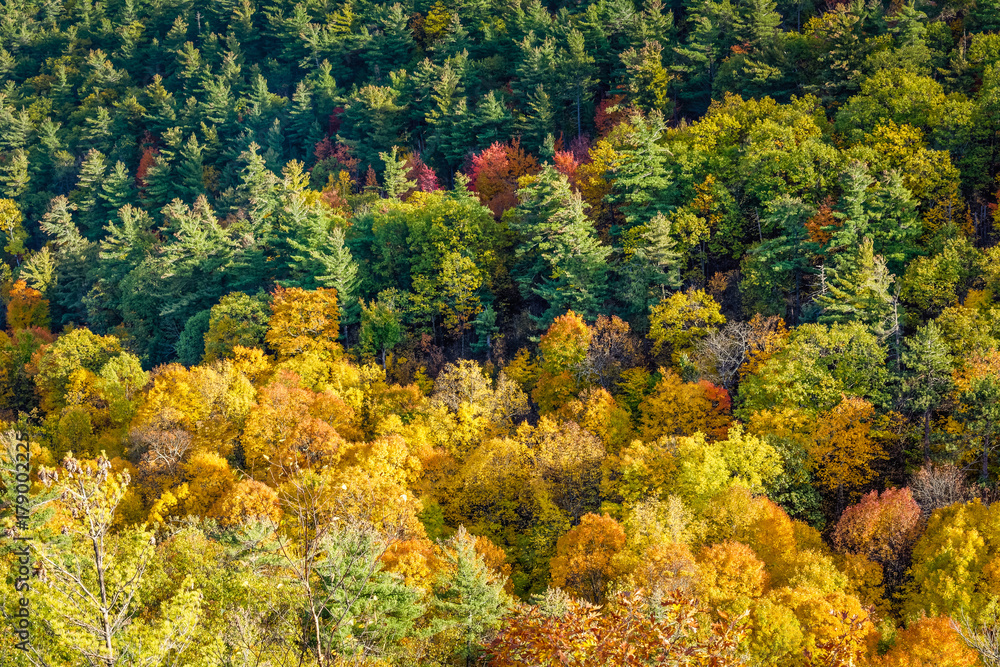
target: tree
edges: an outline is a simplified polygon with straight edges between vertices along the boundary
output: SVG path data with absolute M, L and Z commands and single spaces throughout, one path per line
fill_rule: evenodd
M 43 298 L 39 291 L 27 286 L 24 280 L 18 280 L 11 286 L 7 308 L 6 321 L 8 329 L 12 332 L 21 329 L 37 327 L 48 328 L 50 322 L 49 315 L 49 301 Z
M 204 363 L 231 357 L 236 346 L 263 348 L 270 315 L 266 298 L 253 297 L 241 292 L 234 292 L 223 297 L 220 302 L 211 308 L 208 320 L 208 327 L 204 334 Z
M 265 341 L 283 359 L 309 352 L 336 357 L 342 351 L 339 342 L 339 311 L 336 290 L 323 288 L 307 291 L 300 288 L 287 288 L 277 287 L 272 294 L 270 306 L 271 310 Z
M 873 405 L 861 398 L 844 396 L 839 404 L 819 416 L 809 449 L 810 464 L 815 472 L 817 483 L 826 488 L 837 492 L 838 509 L 844 506 L 845 491 L 859 488 L 871 481 L 877 473 L 872 464 L 887 457 L 884 451 L 874 440 L 872 432 L 876 427 L 876 414 Z
M 455 628 L 460 639 L 455 651 L 465 660 L 466 667 L 471 665 L 492 633 L 499 628 L 507 609 L 508 603 L 503 588 L 505 583 L 485 563 L 482 556 L 476 551 L 476 541 L 461 525 L 455 536 L 442 545 L 443 567 L 435 581 L 433 606 L 439 615 L 430 626 L 438 631 Z
M 398 294 L 393 290 L 380 293 L 377 299 L 368 304 L 361 302 L 361 324 L 359 345 L 365 354 L 373 355 L 380 351 L 382 367 L 386 368 L 386 353 L 393 348 L 403 340 L 403 326 L 401 320 L 401 314 L 398 304 Z
M 983 622 L 977 626 L 967 615 L 961 615 L 959 621 L 952 620 L 950 625 L 952 630 L 959 635 L 967 648 L 977 653 L 979 658 L 986 667 L 995 667 L 1000 664 L 1000 626 L 994 612 L 994 618 L 990 621 Z
M 610 516 L 589 513 L 581 517 L 580 524 L 558 539 L 556 553 L 551 563 L 552 581 L 554 586 L 563 588 L 596 604 L 601 604 L 605 599 L 608 585 L 625 573 L 619 554 L 624 547 L 626 539 L 624 529 Z
M 528 299 L 535 297 L 541 300 L 546 308 L 536 320 L 544 326 L 558 314 L 571 308 L 590 317 L 596 312 L 601 296 L 602 277 L 605 270 L 605 260 L 611 251 L 595 238 L 592 225 L 584 213 L 580 195 L 572 191 L 565 176 L 547 165 L 537 177 L 518 191 L 519 205 L 511 217 L 511 226 L 521 237 L 515 252 L 517 263 L 514 275 L 524 297 Z
M 859 396 L 878 404 L 885 400 L 885 386 L 888 380 L 885 365 L 886 351 L 876 336 L 858 322 L 846 325 L 803 324 L 793 329 L 787 344 L 757 366 L 756 372 L 743 378 L 740 387 L 741 401 L 739 413 L 749 415 L 758 410 L 785 407 L 817 412 L 831 409 L 841 401 L 844 395 Z
M 907 339 L 905 348 L 902 354 L 902 360 L 906 373 L 903 382 L 903 388 L 911 410 L 922 415 L 923 425 L 923 452 L 925 465 L 930 464 L 931 450 L 931 420 L 932 412 L 939 407 L 950 394 L 953 387 L 952 372 L 953 362 L 952 357 L 942 338 L 941 332 L 933 320 L 918 330 L 914 336 Z
M 905 489 L 889 489 L 879 494 L 876 490 L 867 494 L 856 504 L 846 508 L 837 523 L 833 535 L 833 542 L 838 549 L 861 555 L 880 564 L 894 583 L 901 578 L 908 551 L 916 539 L 921 515 L 920 509 L 909 490 Z
M 393 146 L 390 153 L 381 152 L 379 156 L 385 166 L 383 178 L 386 195 L 391 199 L 398 199 L 418 185 L 416 180 L 409 180 L 408 169 L 409 158 L 405 156 L 402 160 L 398 155 L 398 148 Z
M 110 667 L 127 664 L 154 667 L 170 655 L 182 653 L 191 642 L 202 612 L 202 592 L 193 589 L 190 579 L 173 598 L 162 605 L 152 622 L 134 623 L 140 611 L 140 590 L 149 566 L 155 540 L 144 528 L 124 530 L 115 535 L 110 532 L 115 513 L 125 496 L 129 480 L 128 474 L 112 474 L 110 462 L 102 456 L 93 462 L 80 462 L 67 455 L 63 462 L 63 501 L 74 520 L 67 525 L 67 546 L 56 543 L 38 544 L 37 551 L 47 576 L 37 584 L 37 603 L 42 612 L 39 620 L 47 625 L 56 644 L 32 647 L 34 654 L 43 665 L 64 652 L 79 656 L 89 664 Z M 53 471 L 43 471 L 42 476 L 49 485 L 57 478 Z
M 521 177 L 537 174 L 540 170 L 537 159 L 521 147 L 519 139 L 508 144 L 495 142 L 487 148 L 472 156 L 469 172 L 469 184 L 476 193 L 482 204 L 490 208 L 496 218 L 500 219 L 505 211 L 517 205 L 518 201 L 517 192 Z
M 679 435 L 690 436 L 700 432 L 713 439 L 724 439 L 731 420 L 730 411 L 732 403 L 727 391 L 704 380 L 697 382 L 685 382 L 673 371 L 661 370 L 662 376 L 650 395 L 639 405 L 643 438 L 647 440 L 654 440 L 664 435 Z
M 824 310 L 818 321 L 825 323 L 859 321 L 867 325 L 882 339 L 895 334 L 897 342 L 901 334 L 898 291 L 893 291 L 892 287 L 895 277 L 889 274 L 883 257 L 874 255 L 871 239 L 866 237 L 859 248 L 856 261 L 845 272 L 829 271 L 831 278 L 824 283 L 826 291 L 817 297 L 816 303 Z
M 669 214 L 670 208 L 665 198 L 671 189 L 672 175 L 668 172 L 667 163 L 672 152 L 660 143 L 665 129 L 663 114 L 655 110 L 645 117 L 639 113 L 631 114 L 627 124 L 619 125 L 615 131 L 619 143 L 611 169 L 613 189 L 607 200 L 618 205 L 625 220 L 626 228 L 644 224 L 659 214 Z
M 959 405 L 956 416 L 978 442 L 980 465 L 980 480 L 985 483 L 989 478 L 989 457 L 991 452 L 997 445 L 997 431 L 1000 426 L 1000 352 L 994 350 L 986 355 L 977 354 L 972 357 L 963 372 L 957 374 L 955 383 Z
M 681 355 L 692 351 L 696 342 L 714 331 L 716 325 L 725 324 L 725 317 L 721 314 L 719 304 L 709 295 L 702 290 L 691 289 L 686 292 L 676 292 L 650 309 L 650 330 L 648 336 L 654 343 L 654 352 L 658 353 L 668 345 L 675 363 L 680 360 Z
M 28 238 L 22 224 L 24 218 L 15 201 L 11 199 L 0 199 L 0 231 L 3 235 L 4 251 L 17 259 L 25 250 L 23 243 Z
M 582 136 L 582 105 L 585 97 L 594 83 L 592 76 L 594 72 L 594 59 L 587 51 L 584 36 L 579 30 L 573 29 L 567 35 L 567 49 L 560 51 L 559 67 L 565 80 L 569 83 L 566 90 L 567 94 L 576 107 L 576 113 L 577 137 Z
M 626 70 L 626 88 L 632 95 L 632 102 L 645 111 L 656 111 L 667 115 L 669 111 L 669 102 L 668 87 L 672 77 L 663 65 L 662 58 L 663 47 L 657 40 L 646 42 L 640 50 L 633 48 L 621 54 L 621 58 Z
M 996 530 L 1000 507 L 996 504 L 986 508 L 978 499 L 971 502 L 954 504 L 934 511 L 929 518 L 924 532 L 914 545 L 909 582 L 903 587 L 902 612 L 907 619 L 915 620 L 922 615 L 934 616 L 944 614 L 954 617 L 963 612 L 976 620 L 996 604 L 996 578 L 994 562 L 1000 552 L 1000 535 Z
M 978 659 L 975 653 L 964 644 L 959 633 L 952 628 L 951 621 L 946 617 L 923 618 L 897 633 L 894 645 L 883 658 L 885 667 L 978 667 Z
M 664 596 L 636 591 L 618 592 L 603 611 L 551 588 L 537 605 L 520 607 L 489 647 L 490 661 L 498 667 L 519 667 L 526 664 L 537 665 L 571 664 L 583 667 L 598 667 L 609 664 L 631 667 L 650 664 L 672 665 L 698 664 L 736 665 L 741 661 L 738 647 L 746 635 L 739 619 L 714 623 L 706 634 L 700 619 L 711 614 L 681 592 L 673 592 Z

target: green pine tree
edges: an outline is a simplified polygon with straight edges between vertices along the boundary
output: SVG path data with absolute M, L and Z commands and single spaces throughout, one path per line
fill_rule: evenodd
M 515 276 L 524 298 L 539 298 L 545 306 L 544 312 L 535 320 L 544 328 L 557 316 L 571 309 L 595 318 L 603 295 L 605 263 L 611 249 L 601 244 L 595 235 L 592 223 L 586 215 L 580 195 L 571 189 L 565 176 L 547 164 L 530 184 L 518 191 L 520 204 L 511 215 L 511 226 L 521 237 L 517 247 Z

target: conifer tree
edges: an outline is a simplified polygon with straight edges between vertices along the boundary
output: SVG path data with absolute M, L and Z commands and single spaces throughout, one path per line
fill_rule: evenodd
M 107 176 L 101 186 L 101 191 L 99 197 L 102 202 L 107 216 L 111 216 L 124 206 L 135 202 L 134 180 L 123 162 L 117 161 L 112 170 Z
M 856 258 L 848 262 L 843 262 L 840 269 L 827 270 L 826 291 L 817 297 L 816 301 L 824 311 L 819 320 L 824 323 L 860 321 L 872 328 L 874 333 L 883 333 L 887 322 L 892 322 L 895 296 L 891 286 L 896 279 L 888 271 L 884 257 L 874 254 L 872 240 L 866 237 L 857 251 Z
M 623 147 L 618 150 L 612 165 L 613 191 L 608 200 L 618 204 L 626 222 L 626 228 L 644 224 L 659 214 L 669 212 L 670 207 L 665 198 L 669 195 L 672 178 L 666 166 L 671 152 L 660 143 L 665 127 L 663 115 L 655 110 L 647 118 L 637 113 L 631 116 L 627 127 L 623 128 L 624 134 Z
M 516 250 L 517 267 L 515 277 L 525 298 L 537 297 L 547 306 L 541 316 L 536 319 L 541 326 L 547 326 L 556 316 L 570 310 L 596 316 L 603 289 L 604 263 L 611 249 L 602 245 L 595 236 L 592 224 L 585 214 L 580 194 L 572 191 L 565 176 L 547 164 L 534 180 L 518 192 L 520 203 L 511 219 L 512 226 L 520 235 L 521 241 Z
M 443 545 L 443 556 L 447 564 L 435 582 L 434 591 L 434 607 L 440 615 L 434 622 L 435 629 L 442 630 L 453 628 L 458 631 L 461 640 L 457 647 L 457 653 L 464 659 L 466 667 L 473 664 L 482 647 L 481 642 L 488 632 L 498 628 L 507 607 L 506 597 L 503 591 L 503 582 L 487 567 L 475 548 L 475 541 L 462 526 L 451 540 Z
M 593 58 L 588 52 L 583 34 L 579 30 L 573 29 L 567 34 L 567 48 L 561 51 L 558 65 L 563 79 L 566 83 L 565 92 L 565 98 L 575 106 L 577 137 L 582 136 L 582 112 L 583 104 L 589 101 L 590 92 L 595 82 L 593 76 L 596 72 Z
M 408 179 L 407 158 L 400 156 L 397 146 L 393 146 L 390 153 L 382 152 L 378 155 L 384 164 L 383 181 L 386 196 L 391 199 L 399 199 L 406 193 L 416 187 L 416 181 Z
M 525 113 L 519 121 L 518 127 L 522 132 L 523 139 L 527 146 L 534 151 L 538 151 L 544 144 L 547 136 L 553 131 L 554 113 L 551 97 L 540 83 L 536 88 L 527 94 L 527 108 Z
M 18 148 L 8 157 L 7 162 L 0 167 L 0 181 L 3 185 L 3 193 L 6 197 L 15 199 L 19 198 L 27 192 L 30 181 L 29 162 L 28 155 L 25 150 Z
M 204 171 L 203 150 L 193 132 L 180 150 L 180 158 L 176 170 L 175 190 L 182 195 L 185 201 L 193 201 L 200 195 L 204 193 Z

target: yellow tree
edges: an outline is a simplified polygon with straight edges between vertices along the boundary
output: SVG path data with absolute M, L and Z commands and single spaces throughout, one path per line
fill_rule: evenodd
M 838 405 L 818 417 L 808 450 L 809 459 L 818 485 L 837 493 L 838 509 L 844 508 L 845 492 L 859 488 L 873 480 L 877 474 L 873 465 L 887 456 L 882 448 L 873 437 L 876 421 L 875 408 L 862 398 L 844 396 Z
M 538 405 L 541 412 L 553 411 L 576 396 L 582 387 L 579 376 L 587 357 L 592 335 L 592 331 L 580 315 L 571 310 L 565 314 L 556 318 L 539 342 L 539 350 L 541 357 L 541 372 L 532 391 L 532 397 Z
M 79 461 L 67 455 L 60 471 L 41 470 L 40 477 L 47 485 L 57 481 L 62 492 L 60 504 L 68 519 L 64 525 L 66 543 L 39 542 L 35 545 L 44 576 L 31 583 L 38 623 L 45 628 L 32 648 L 36 664 L 84 663 L 98 667 L 152 667 L 183 652 L 191 641 L 201 616 L 202 596 L 189 581 L 151 617 L 141 614 L 140 602 L 156 540 L 145 528 L 130 528 L 117 533 L 110 531 L 120 504 L 125 497 L 129 479 L 127 473 L 112 473 L 111 462 L 102 456 L 92 462 Z
M 676 292 L 656 305 L 651 307 L 649 339 L 653 341 L 654 352 L 659 353 L 668 347 L 671 351 L 674 363 L 678 362 L 682 355 L 692 352 L 695 343 L 709 334 L 726 321 L 720 310 L 720 305 L 709 295 L 702 290 L 691 289 L 686 292 Z
M 298 288 L 287 288 L 277 287 L 272 296 L 271 307 L 272 313 L 265 339 L 268 345 L 283 359 L 311 352 L 327 356 L 338 356 L 341 350 L 338 342 L 340 313 L 335 289 L 319 288 L 311 291 Z
M 49 301 L 43 298 L 39 291 L 27 286 L 25 280 L 18 280 L 11 286 L 9 299 L 7 307 L 7 326 L 10 331 L 34 327 L 48 328 L 50 322 L 49 313 Z
M 731 402 L 727 391 L 706 381 L 686 384 L 674 371 L 661 369 L 662 377 L 652 392 L 640 405 L 642 435 L 645 440 L 654 440 L 664 435 L 680 435 L 689 436 L 700 432 L 713 439 L 724 439 L 731 420 Z

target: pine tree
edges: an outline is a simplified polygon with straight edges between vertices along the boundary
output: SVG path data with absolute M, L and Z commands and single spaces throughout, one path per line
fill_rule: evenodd
M 107 169 L 105 157 L 100 151 L 92 149 L 87 153 L 81 166 L 77 186 L 71 196 L 71 200 L 75 205 L 80 214 L 80 219 L 85 235 L 91 239 L 96 239 L 101 233 L 105 219 L 104 201 L 100 199 L 101 188 L 104 182 Z
M 577 137 L 582 136 L 582 108 L 585 101 L 589 102 L 589 96 L 595 82 L 593 76 L 596 72 L 593 57 L 588 53 L 583 35 L 579 30 L 573 29 L 567 34 L 567 48 L 560 52 L 559 67 L 563 79 L 567 84 L 565 98 L 575 106 L 576 117 Z
M 884 256 L 889 269 L 897 275 L 901 274 L 906 263 L 916 251 L 915 242 L 920 232 L 916 211 L 916 203 L 911 193 L 905 188 L 896 172 L 891 172 L 880 182 L 871 176 L 865 164 L 855 161 L 848 165 L 843 178 L 843 194 L 834 215 L 839 222 L 826 230 L 831 235 L 824 251 L 828 258 L 832 258 L 835 269 L 842 272 L 856 268 L 848 266 L 858 258 L 857 251 L 865 237 L 871 238 L 875 253 Z
M 618 204 L 625 219 L 627 228 L 644 224 L 659 214 L 669 212 L 670 208 L 665 199 L 670 192 L 672 177 L 667 168 L 670 151 L 659 143 L 666 127 L 661 113 L 653 111 L 647 118 L 637 114 L 631 117 L 624 135 L 623 146 L 619 149 L 612 165 L 612 174 L 614 178 L 614 189 L 608 200 Z
M 538 84 L 534 90 L 527 94 L 527 108 L 517 125 L 522 132 L 522 139 L 528 148 L 537 152 L 544 144 L 547 136 L 552 132 L 554 124 L 554 114 L 552 101 L 543 84 Z
M 855 321 L 864 323 L 882 338 L 898 332 L 898 308 L 895 293 L 891 287 L 896 278 L 890 274 L 883 257 L 874 253 L 872 240 L 866 237 L 862 242 L 855 259 L 849 262 L 844 262 L 836 269 L 828 271 L 827 291 L 815 300 L 824 312 L 818 320 L 823 323 L 847 323 Z
M 763 241 L 750 252 L 744 262 L 743 277 L 741 288 L 749 305 L 759 312 L 783 315 L 791 322 L 798 322 L 801 314 L 807 285 L 806 280 L 813 270 L 809 262 L 810 255 L 817 250 L 816 245 L 810 242 L 806 225 L 817 211 L 799 199 L 786 196 L 772 202 L 766 215 L 766 224 L 770 228 L 779 230 L 779 236 Z
M 750 0 L 747 7 L 747 15 L 745 21 L 750 44 L 758 50 L 765 48 L 771 45 L 779 31 L 782 17 L 776 10 L 776 0 Z
M 517 264 L 515 277 L 525 298 L 538 297 L 547 307 L 536 321 L 544 328 L 557 316 L 570 310 L 596 317 L 602 295 L 606 260 L 611 249 L 601 244 L 595 236 L 592 224 L 585 214 L 581 197 L 571 189 L 565 176 L 547 164 L 530 184 L 518 191 L 520 203 L 511 220 L 512 227 L 522 237 L 516 251 Z
M 174 163 L 176 152 L 179 148 L 182 141 L 182 137 L 179 128 L 173 128 L 165 133 L 164 138 L 165 145 L 159 151 L 152 165 L 148 169 L 144 179 L 144 187 L 143 199 L 148 202 L 147 207 L 155 211 L 159 211 L 175 197 L 175 188 L 176 170 Z
M 298 83 L 292 98 L 292 106 L 290 112 L 287 132 L 288 148 L 289 154 L 295 158 L 304 157 L 308 152 L 321 138 L 322 132 L 315 118 L 312 102 L 313 93 L 311 82 L 304 80 Z
M 407 175 L 407 158 L 399 156 L 397 147 L 393 146 L 390 153 L 381 152 L 379 155 L 385 166 L 383 176 L 384 189 L 387 197 L 391 199 L 399 199 L 406 193 L 415 188 L 417 184 L 415 180 L 408 180 Z
M 30 180 L 28 153 L 19 147 L 11 153 L 6 162 L 0 168 L 0 181 L 3 185 L 3 193 L 5 197 L 16 199 L 27 193 Z
M 672 225 L 669 218 L 660 214 L 644 225 L 632 229 L 622 237 L 624 259 L 617 268 L 621 285 L 616 291 L 617 297 L 625 304 L 628 315 L 635 320 L 641 319 L 649 312 L 649 308 L 667 296 L 666 289 L 678 289 L 681 285 L 680 271 L 684 259 L 672 234 Z
M 510 136 L 512 117 L 502 99 L 498 98 L 496 91 L 490 91 L 482 98 L 469 119 L 470 127 L 467 134 L 477 140 L 476 148 L 483 148 L 498 141 L 503 142 Z
M 49 209 L 40 222 L 41 230 L 54 241 L 56 266 L 55 284 L 50 290 L 51 313 L 53 327 L 60 327 L 71 322 L 82 323 L 87 320 L 83 301 L 92 284 L 90 277 L 97 261 L 97 246 L 81 235 L 73 219 L 74 206 L 64 195 L 51 200 Z
M 631 101 L 646 111 L 658 111 L 669 116 L 670 99 L 668 90 L 671 78 L 663 64 L 663 47 L 657 41 L 650 41 L 645 43 L 641 50 L 631 49 L 621 54 L 621 59 L 626 69 L 626 87 L 630 94 Z
M 105 210 L 110 214 L 117 211 L 127 204 L 135 204 L 135 195 L 134 180 L 124 162 L 118 161 L 106 178 L 101 187 L 101 192 L 99 196 L 104 205 Z
M 203 150 L 193 132 L 181 148 L 178 163 L 175 172 L 175 190 L 186 202 L 192 202 L 199 196 L 204 193 L 204 171 Z
M 432 624 L 438 631 L 454 628 L 460 636 L 457 652 L 465 661 L 466 667 L 473 664 L 482 647 L 480 642 L 489 631 L 499 627 L 507 606 L 503 584 L 485 564 L 481 556 L 475 551 L 475 539 L 461 526 L 455 536 L 442 546 L 444 559 L 448 566 L 443 568 L 435 583 L 433 604 L 441 616 Z

